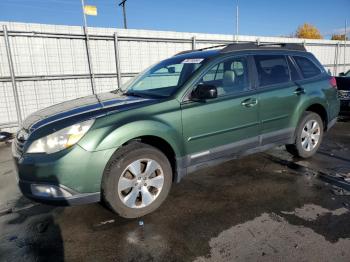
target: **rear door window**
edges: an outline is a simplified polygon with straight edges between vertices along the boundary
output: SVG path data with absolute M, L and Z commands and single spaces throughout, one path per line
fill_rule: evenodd
M 261 87 L 289 82 L 290 80 L 290 75 L 286 57 L 282 55 L 256 55 L 254 57 L 257 70 L 258 74 L 259 84 Z
M 293 57 L 301 72 L 304 78 L 310 78 L 319 75 L 321 72 L 320 68 L 315 65 L 311 60 L 305 57 L 297 56 L 295 56 Z

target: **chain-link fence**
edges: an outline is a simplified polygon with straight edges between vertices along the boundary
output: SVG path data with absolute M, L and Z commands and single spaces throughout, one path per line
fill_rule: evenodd
M 86 31 L 81 27 L 0 22 L 0 128 L 16 127 L 29 114 L 39 109 L 67 100 L 91 94 L 113 90 L 126 81 L 150 65 L 184 50 L 200 48 L 221 44 L 228 44 L 237 39 L 229 35 L 204 34 L 123 29 L 101 28 L 88 28 L 89 44 L 86 35 Z M 288 38 L 271 37 L 239 36 L 238 41 L 246 42 L 277 43 L 287 42 L 304 44 L 307 50 L 313 53 L 333 75 L 350 69 L 350 51 L 346 50 L 350 45 L 340 41 L 322 40 L 307 40 Z

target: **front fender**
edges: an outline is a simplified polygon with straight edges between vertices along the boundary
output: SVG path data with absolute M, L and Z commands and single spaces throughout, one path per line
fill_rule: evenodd
M 80 145 L 88 150 L 99 151 L 114 148 L 118 148 L 125 143 L 133 139 L 143 136 L 152 136 L 160 138 L 166 141 L 173 149 L 177 157 L 184 155 L 184 147 L 182 141 L 182 137 L 181 130 L 177 130 L 171 126 L 166 123 L 155 120 L 139 120 L 119 126 L 112 130 L 98 130 L 105 135 L 101 135 L 101 140 L 96 144 L 91 147 L 88 143 L 84 144 L 84 143 Z

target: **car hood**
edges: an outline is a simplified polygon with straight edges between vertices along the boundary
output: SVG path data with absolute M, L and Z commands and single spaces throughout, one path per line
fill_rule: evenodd
M 30 133 L 41 127 L 55 122 L 74 117 L 85 116 L 92 118 L 108 114 L 108 113 L 112 112 L 125 110 L 157 102 L 157 99 L 153 99 L 129 96 L 109 92 L 95 95 L 92 95 L 68 101 L 45 108 L 34 113 L 27 117 L 22 124 L 22 127 Z

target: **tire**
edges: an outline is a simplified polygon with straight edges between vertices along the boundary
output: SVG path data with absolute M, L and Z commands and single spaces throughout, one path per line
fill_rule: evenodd
M 295 140 L 294 144 L 286 145 L 286 150 L 293 155 L 297 157 L 304 158 L 308 158 L 314 155 L 318 149 L 322 141 L 324 132 L 324 126 L 323 122 L 321 118 L 318 114 L 311 112 L 306 111 L 303 115 L 301 120 L 300 120 L 295 132 Z M 314 127 L 314 123 L 318 123 L 315 125 Z
M 156 210 L 165 200 L 170 190 L 172 183 L 172 169 L 168 159 L 161 151 L 154 147 L 140 142 L 133 142 L 117 150 L 111 158 L 106 167 L 103 175 L 102 184 L 102 195 L 103 199 L 114 212 L 125 218 L 135 218 L 143 216 Z

